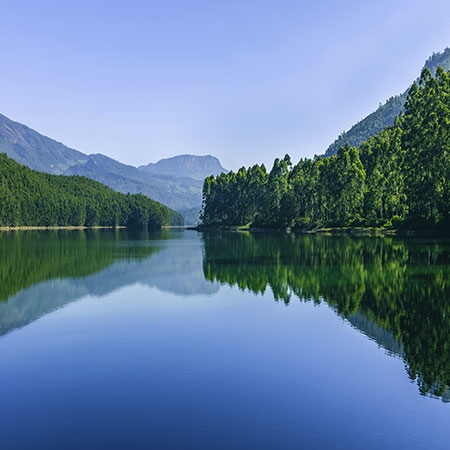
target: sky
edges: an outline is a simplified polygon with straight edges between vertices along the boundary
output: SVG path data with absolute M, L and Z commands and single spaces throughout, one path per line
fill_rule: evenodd
M 289 153 L 293 161 L 323 153 L 339 134 L 374 110 L 389 97 L 403 92 L 418 75 L 426 59 L 433 53 L 450 46 L 450 2 L 446 0 L 332 1 L 198 0 L 122 1 L 48 1 L 0 0 L 0 113 L 84 153 L 102 153 L 127 164 L 140 165 L 179 154 L 215 155 L 229 170 L 262 162 L 270 167 L 274 159 Z

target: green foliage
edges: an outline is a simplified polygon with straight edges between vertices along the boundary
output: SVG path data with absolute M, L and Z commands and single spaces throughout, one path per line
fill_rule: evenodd
M 331 156 L 336 154 L 340 147 L 348 143 L 352 146 L 358 147 L 369 138 L 374 136 L 385 128 L 394 124 L 396 118 L 403 111 L 405 102 L 407 97 L 407 92 L 400 95 L 392 97 L 389 99 L 375 111 L 354 125 L 349 131 L 341 133 L 337 139 L 330 145 L 326 151 L 325 156 Z
M 449 224 L 450 213 L 450 76 L 442 68 L 438 68 L 436 78 L 433 77 L 428 69 L 424 70 L 418 84 L 414 84 L 409 93 L 403 123 L 403 147 L 409 151 L 404 160 L 405 173 L 407 177 L 406 192 L 408 198 L 411 220 L 432 225 L 443 223 Z
M 408 91 L 390 98 L 384 104 L 379 106 L 376 111 L 373 112 L 353 126 L 350 130 L 341 134 L 327 149 L 325 156 L 331 156 L 337 153 L 340 147 L 344 146 L 348 143 L 352 146 L 358 147 L 369 138 L 374 136 L 387 127 L 394 125 L 396 117 L 402 113 L 408 96 Z M 424 68 L 429 70 L 433 75 L 436 74 L 438 67 L 442 67 L 446 70 L 450 70 L 450 48 L 446 48 L 442 53 L 434 53 L 425 63 Z
M 228 225 L 239 224 L 246 224 L 254 221 L 257 215 L 262 208 L 262 203 L 265 199 L 261 190 L 261 186 L 265 186 L 269 178 L 264 165 L 260 166 L 256 165 L 248 169 L 242 168 L 236 173 L 232 172 L 227 173 L 223 173 L 217 177 L 211 176 L 205 179 L 203 190 L 203 209 L 201 215 L 201 219 L 203 223 Z
M 332 226 L 401 227 L 435 227 L 448 230 L 450 223 L 450 75 L 438 67 L 435 79 L 428 69 L 424 70 L 418 84 L 413 84 L 408 94 L 404 113 L 389 127 L 362 143 L 358 149 L 347 144 L 332 157 L 300 160 L 293 168 L 288 155 L 282 160 L 276 159 L 270 174 L 266 173 L 264 166 L 257 166 L 206 179 L 204 183 L 202 220 L 205 225 L 248 225 L 269 228 L 307 228 Z
M 87 161 L 73 165 L 63 172 L 64 175 L 76 175 L 88 177 L 101 183 L 119 192 L 135 194 L 140 193 L 178 210 L 184 208 L 199 207 L 201 203 L 201 197 L 202 181 L 186 177 L 165 175 L 154 173 L 139 169 L 135 167 L 123 164 L 101 154 L 87 156 Z
M 101 183 L 119 192 L 135 194 L 140 193 L 158 201 L 176 210 L 196 208 L 196 216 L 188 212 L 188 217 L 191 224 L 197 223 L 201 202 L 201 195 L 203 175 L 215 174 L 226 171 L 217 159 L 211 156 L 181 155 L 163 160 L 158 163 L 138 168 L 121 163 L 113 159 L 101 154 L 86 155 L 68 147 L 0 114 L 0 153 L 5 153 L 17 162 L 35 170 L 58 175 L 75 175 L 88 177 Z
M 89 156 L 67 147 L 61 143 L 42 135 L 22 124 L 13 121 L 1 114 L 0 115 L 0 153 L 5 153 L 10 157 L 16 161 L 37 170 L 55 174 L 62 174 L 66 169 L 72 165 L 88 161 Z
M 4 154 L 0 154 L 0 226 L 109 226 L 126 225 L 130 227 L 142 229 L 167 225 L 181 225 L 185 222 L 180 214 L 151 199 L 142 195 L 127 195 L 119 193 L 97 182 L 84 177 L 72 176 L 52 175 L 35 171 L 17 163 Z

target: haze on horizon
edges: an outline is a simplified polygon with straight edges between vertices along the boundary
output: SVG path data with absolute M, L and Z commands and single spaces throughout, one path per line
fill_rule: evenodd
M 0 2 L 2 9 L 1 39 L 3 59 L 0 74 L 1 113 L 71 147 L 86 153 L 102 153 L 128 164 L 139 165 L 184 153 L 218 156 L 224 167 L 232 169 L 263 162 L 270 167 L 274 158 L 289 153 L 294 161 L 322 153 L 335 138 L 391 96 L 403 92 L 418 75 L 425 61 L 431 54 L 450 46 L 450 2 L 442 0 L 418 1 L 368 2 L 242 1 L 211 1 L 130 1 L 121 5 L 104 1 L 82 1 L 70 3 L 53 1 Z

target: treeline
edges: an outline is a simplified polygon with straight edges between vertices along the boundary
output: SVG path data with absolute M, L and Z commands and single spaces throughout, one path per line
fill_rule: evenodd
M 277 228 L 291 227 L 304 228 L 335 226 L 432 227 L 449 228 L 450 221 L 450 75 L 439 67 L 434 78 L 427 68 L 409 91 L 404 112 L 396 120 L 395 125 L 370 138 L 357 149 L 348 145 L 340 148 L 337 155 L 328 158 L 302 159 L 293 167 L 289 155 L 282 159 L 276 159 L 269 173 L 263 164 L 209 178 L 204 181 L 202 219 L 204 225 L 251 225 L 256 227 Z
M 397 344 L 388 346 L 387 351 L 397 351 L 404 360 L 409 377 L 417 382 L 421 393 L 449 399 L 450 385 L 450 304 L 450 253 L 448 246 L 431 240 L 416 241 L 387 238 L 310 235 L 300 235 L 293 233 L 204 233 L 202 237 L 205 245 L 203 264 L 205 278 L 211 281 L 238 287 L 256 293 L 272 292 L 275 299 L 288 304 L 293 301 L 326 302 L 339 314 L 354 324 L 361 323 L 362 316 L 375 325 L 373 337 L 381 344 L 394 338 Z
M 170 225 L 184 225 L 184 219 L 180 214 L 155 201 L 141 194 L 129 195 L 116 192 L 100 183 L 84 177 L 74 176 L 52 175 L 32 170 L 15 162 L 4 154 L 0 154 L 0 226 L 127 226 L 131 228 L 144 229 Z

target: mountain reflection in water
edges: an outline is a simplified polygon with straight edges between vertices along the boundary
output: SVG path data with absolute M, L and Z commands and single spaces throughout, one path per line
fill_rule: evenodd
M 130 233 L 126 231 L 78 231 L 63 231 L 2 233 L 0 239 L 0 336 L 22 327 L 55 310 L 88 295 L 100 297 L 128 285 L 142 284 L 181 296 L 214 295 L 225 284 L 258 294 L 268 294 L 269 287 L 275 300 L 288 304 L 293 301 L 326 303 L 349 324 L 385 349 L 387 354 L 403 358 L 408 376 L 417 383 L 420 393 L 449 401 L 450 365 L 450 241 L 436 240 L 287 234 L 279 233 L 202 233 L 168 230 L 155 233 Z

